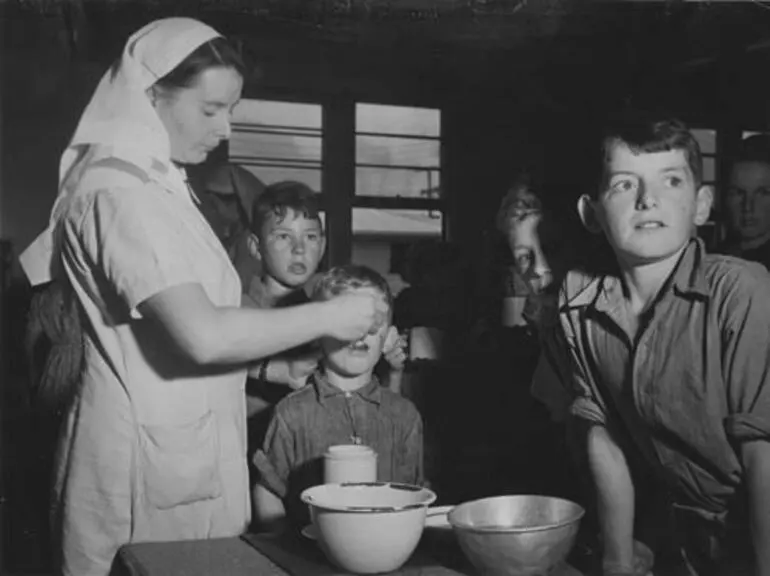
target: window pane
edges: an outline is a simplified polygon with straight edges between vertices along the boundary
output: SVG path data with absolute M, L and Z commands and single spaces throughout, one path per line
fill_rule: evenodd
M 441 237 L 442 231 L 442 212 L 436 211 L 393 209 L 353 208 L 353 236 L 379 236 L 388 238 L 394 241 L 403 241 L 411 238 L 430 237 Z
M 241 165 L 250 171 L 266 185 L 287 180 L 299 181 L 307 185 L 316 192 L 320 192 L 321 188 L 321 171 L 318 169 L 307 169 L 265 166 L 258 166 L 243 164 Z
M 411 210 L 389 210 L 353 208 L 353 237 L 351 261 L 355 264 L 366 265 L 373 268 L 382 274 L 388 282 L 392 291 L 397 294 L 406 284 L 398 269 L 394 268 L 406 247 L 417 240 L 424 238 L 433 238 L 440 239 L 442 234 L 442 218 L 440 212 L 434 212 Z
M 253 157 L 277 159 L 309 160 L 321 162 L 321 137 L 285 135 L 281 134 L 234 131 L 229 144 L 229 153 L 231 157 Z
M 700 145 L 701 151 L 704 154 L 716 154 L 716 130 L 696 129 L 692 129 L 691 131 Z
M 390 134 L 397 134 L 431 136 L 440 137 L 440 111 L 435 109 L 389 106 L 370 104 L 356 104 L 356 131 L 361 132 L 374 132 Z
M 322 107 L 318 104 L 310 104 L 248 99 L 242 99 L 233 111 L 233 123 L 240 123 L 300 127 L 322 129 Z
M 440 143 L 436 140 L 421 140 L 391 137 L 365 136 L 356 136 L 356 163 L 361 164 L 375 164 L 389 166 L 409 166 L 438 168 L 440 164 Z
M 423 169 L 417 170 L 412 170 L 381 168 L 360 168 L 356 168 L 356 194 L 364 196 L 376 196 L 437 199 L 441 197 L 440 184 L 440 172 L 436 170 Z
M 714 183 L 716 179 L 716 165 L 715 158 L 711 157 L 703 157 L 703 179 L 704 183 Z

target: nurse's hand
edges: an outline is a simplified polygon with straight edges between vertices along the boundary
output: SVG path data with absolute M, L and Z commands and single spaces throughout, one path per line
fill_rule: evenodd
M 352 293 L 337 296 L 323 303 L 324 309 L 324 322 L 326 335 L 345 342 L 352 342 L 360 339 L 370 332 L 374 331 L 386 320 L 388 311 L 386 302 L 382 299 L 369 294 Z

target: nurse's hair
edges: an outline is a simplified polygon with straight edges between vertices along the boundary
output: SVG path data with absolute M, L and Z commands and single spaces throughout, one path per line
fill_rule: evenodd
M 217 37 L 202 44 L 192 52 L 173 69 L 155 82 L 154 86 L 164 92 L 171 93 L 183 89 L 192 87 L 196 82 L 200 74 L 212 68 L 227 68 L 235 70 L 242 78 L 246 78 L 247 68 L 241 55 L 229 41 L 222 37 Z M 121 57 L 112 64 L 111 71 L 113 76 L 117 73 L 121 64 Z
M 322 274 L 315 284 L 311 296 L 314 301 L 326 301 L 334 297 L 359 288 L 372 288 L 383 296 L 389 308 L 388 315 L 392 317 L 393 299 L 392 292 L 385 278 L 374 269 L 361 265 L 350 264 L 334 267 Z

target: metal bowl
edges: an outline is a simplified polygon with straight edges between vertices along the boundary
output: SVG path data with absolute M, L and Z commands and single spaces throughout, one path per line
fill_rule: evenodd
M 486 498 L 458 505 L 448 515 L 448 519 L 454 530 L 461 548 L 468 559 L 480 573 L 486 576 L 543 576 L 562 565 L 573 546 L 585 510 L 576 503 L 555 497 L 531 495 L 516 495 Z

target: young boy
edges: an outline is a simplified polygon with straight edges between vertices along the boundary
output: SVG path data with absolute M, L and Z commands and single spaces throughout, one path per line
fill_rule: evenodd
M 395 330 L 390 324 L 392 296 L 386 281 L 376 272 L 364 266 L 348 265 L 332 269 L 320 278 L 313 291 L 313 300 L 327 300 L 346 293 L 368 293 L 382 299 L 389 311 L 375 332 L 354 343 L 325 338 L 319 343 L 323 358 L 319 370 L 314 373 L 308 385 L 286 397 L 277 405 L 262 449 L 255 454 L 253 462 L 260 476 L 254 491 L 255 520 L 263 528 L 274 530 L 283 526 L 287 517 L 297 529 L 309 523 L 306 506 L 298 498 L 303 489 L 323 482 L 323 455 L 330 446 L 340 444 L 362 444 L 371 447 L 377 454 L 377 480 L 419 484 L 423 482 L 423 453 L 422 420 L 414 405 L 408 400 L 380 385 L 372 372 L 381 356 L 387 337 Z
M 305 184 L 293 181 L 283 181 L 269 185 L 254 203 L 251 221 L 251 233 L 246 243 L 252 257 L 260 263 L 261 275 L 252 277 L 245 289 L 241 305 L 262 308 L 295 305 L 307 302 L 309 290 L 325 250 L 325 236 L 316 194 Z M 314 347 L 303 347 L 275 357 L 266 359 L 251 372 L 258 382 L 255 394 L 249 396 L 249 414 L 253 415 L 271 406 L 281 392 L 262 384 L 269 382 L 300 388 L 315 368 L 320 357 Z M 386 348 L 386 359 L 394 371 L 402 370 L 405 359 L 402 340 L 396 337 L 388 341 Z
M 711 208 L 712 192 L 701 184 L 701 159 L 698 144 L 682 123 L 628 114 L 606 132 L 602 142 L 602 180 L 595 195 L 581 197 L 578 210 L 585 225 L 592 231 L 604 233 L 616 257 L 616 274 L 569 273 L 561 290 L 559 319 L 569 364 L 561 366 L 562 381 L 575 389 L 571 412 L 584 425 L 587 460 L 597 492 L 605 575 L 638 574 L 633 552 L 635 488 L 629 466 L 632 453 L 641 454 L 644 474 L 661 479 L 670 498 L 680 543 L 692 573 L 770 576 L 770 325 L 770 276 L 761 266 L 725 256 L 708 255 L 695 235 L 696 226 L 705 222 Z M 740 572 L 743 559 L 754 564 L 752 572 Z
M 731 169 L 729 186 L 726 196 L 726 201 L 728 232 L 728 241 L 721 251 L 764 264 L 765 268 L 770 268 L 770 138 L 766 135 L 754 135 L 743 140 L 735 156 Z

